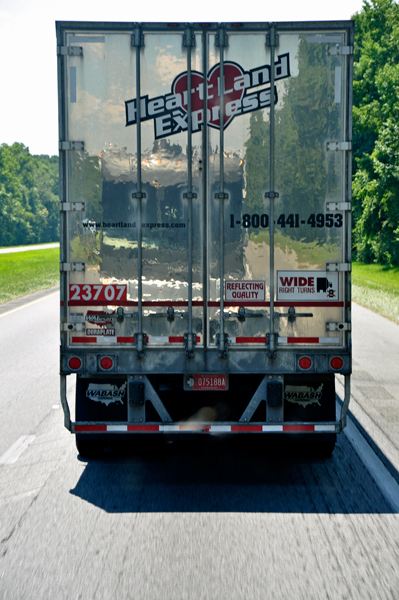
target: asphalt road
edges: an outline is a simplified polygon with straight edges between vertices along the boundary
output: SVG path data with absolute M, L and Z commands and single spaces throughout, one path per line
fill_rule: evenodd
M 177 442 L 159 445 L 153 450 L 144 444 L 129 455 L 89 462 L 78 459 L 73 438 L 64 428 L 58 390 L 58 293 L 29 298 L 30 304 L 12 303 L 0 311 L 1 332 L 0 367 L 2 386 L 0 405 L 0 600 L 57 599 L 245 599 L 302 599 L 385 598 L 399 599 L 399 516 L 372 477 L 367 457 L 356 453 L 346 435 L 341 435 L 331 460 L 312 460 L 304 455 L 283 454 L 281 447 L 263 441 L 250 443 L 238 438 L 227 440 L 203 438 L 194 443 Z M 396 475 L 397 432 L 395 423 L 399 402 L 399 372 L 394 358 L 399 328 L 367 311 L 363 322 L 363 309 L 354 308 L 354 359 L 358 375 L 354 379 L 354 415 Z M 391 397 L 381 399 L 382 392 L 371 393 L 360 389 L 372 387 L 385 389 Z

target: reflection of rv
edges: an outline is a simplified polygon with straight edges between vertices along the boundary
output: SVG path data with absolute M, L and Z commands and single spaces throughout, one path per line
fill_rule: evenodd
M 155 141 L 153 151 L 143 156 L 142 165 L 142 179 L 145 198 L 142 204 L 142 221 L 144 268 L 148 277 L 163 277 L 166 268 L 165 259 L 159 260 L 161 253 L 167 253 L 169 258 L 166 264 L 177 267 L 176 277 L 179 277 L 177 264 L 186 262 L 188 209 L 184 195 L 187 189 L 187 157 L 178 144 L 171 144 L 163 139 Z M 138 202 L 132 197 L 137 187 L 134 176 L 137 165 L 136 156 L 114 147 L 109 147 L 101 152 L 102 182 L 103 234 L 101 248 L 101 272 L 104 276 L 113 277 L 121 275 L 120 264 L 131 261 L 132 278 L 136 269 L 137 252 Z M 239 156 L 231 153 L 224 156 L 226 190 L 229 195 L 229 210 L 238 215 L 242 212 L 243 162 Z M 244 277 L 243 249 L 244 232 L 239 228 L 226 228 L 225 235 L 226 248 L 225 255 L 225 267 L 238 277 Z M 200 196 L 199 186 L 202 173 L 202 163 L 194 151 L 193 162 L 194 193 L 198 195 L 194 207 L 194 252 L 199 257 L 201 252 L 199 247 L 201 240 L 200 230 L 203 220 L 203 202 Z M 208 217 L 213 239 L 219 240 L 219 223 L 218 206 L 210 207 Z M 211 193 L 212 198 L 218 189 L 219 169 L 219 157 L 216 151 L 212 157 L 211 177 L 215 180 Z
M 184 188 L 186 184 L 186 168 L 187 160 L 180 146 L 167 144 L 165 139 L 154 143 L 154 150 L 143 156 L 142 163 L 142 178 L 144 198 L 142 202 L 142 235 L 143 267 L 147 277 L 159 278 L 165 275 L 165 260 L 159 260 L 160 252 L 168 254 L 168 265 L 179 265 L 182 261 L 182 255 L 186 253 L 186 238 L 187 208 L 183 198 Z M 121 275 L 120 265 L 125 263 L 125 277 L 134 278 L 137 273 L 137 251 L 139 216 L 137 200 L 134 195 L 138 186 L 134 176 L 137 169 L 137 157 L 113 146 L 103 151 L 101 160 L 103 176 L 102 198 L 105 229 L 101 252 L 102 259 L 101 270 L 104 276 L 113 277 Z
M 144 224 L 150 224 L 167 223 L 171 228 L 185 222 L 184 206 L 182 202 L 184 189 L 187 184 L 186 168 L 187 159 L 179 145 L 169 146 L 164 140 L 155 142 L 153 151 L 143 156 L 142 163 L 142 177 L 143 191 L 145 195 L 142 219 Z M 130 223 L 137 223 L 138 219 L 137 202 L 133 196 L 137 187 L 135 173 L 137 169 L 136 155 L 127 154 L 126 149 L 121 150 L 114 147 L 110 147 L 102 152 L 102 160 L 103 185 L 102 200 L 104 211 L 104 222 L 124 221 L 128 217 Z M 109 232 L 110 237 L 125 237 L 126 229 L 120 228 Z M 137 232 L 127 232 L 132 234 L 130 238 L 137 239 Z M 161 227 L 159 233 L 161 238 L 165 228 Z

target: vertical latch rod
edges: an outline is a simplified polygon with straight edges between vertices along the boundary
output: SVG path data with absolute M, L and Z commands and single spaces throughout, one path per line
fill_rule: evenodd
M 278 193 L 274 189 L 274 125 L 275 91 L 275 48 L 278 44 L 278 34 L 277 36 L 275 25 L 272 23 L 266 39 L 266 45 L 270 47 L 270 91 L 271 95 L 270 110 L 270 173 L 269 177 L 270 185 L 270 192 L 264 195 L 269 198 L 270 206 L 270 219 L 269 223 L 270 245 L 270 315 L 269 356 L 274 358 L 276 346 L 274 320 L 275 273 L 274 256 L 274 199 L 278 197 Z

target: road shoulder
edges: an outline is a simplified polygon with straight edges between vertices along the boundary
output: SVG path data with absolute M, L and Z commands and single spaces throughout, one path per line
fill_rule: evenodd
M 58 285 L 47 289 L 39 291 L 1 305 L 0 306 L 0 317 L 5 314 L 18 309 L 22 308 L 26 305 L 30 304 L 48 296 L 60 290 Z

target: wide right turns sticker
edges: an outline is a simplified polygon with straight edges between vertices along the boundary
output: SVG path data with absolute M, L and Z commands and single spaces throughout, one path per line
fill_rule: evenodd
M 277 299 L 281 301 L 311 301 L 337 301 L 339 298 L 339 281 L 337 272 L 315 271 L 277 271 Z

